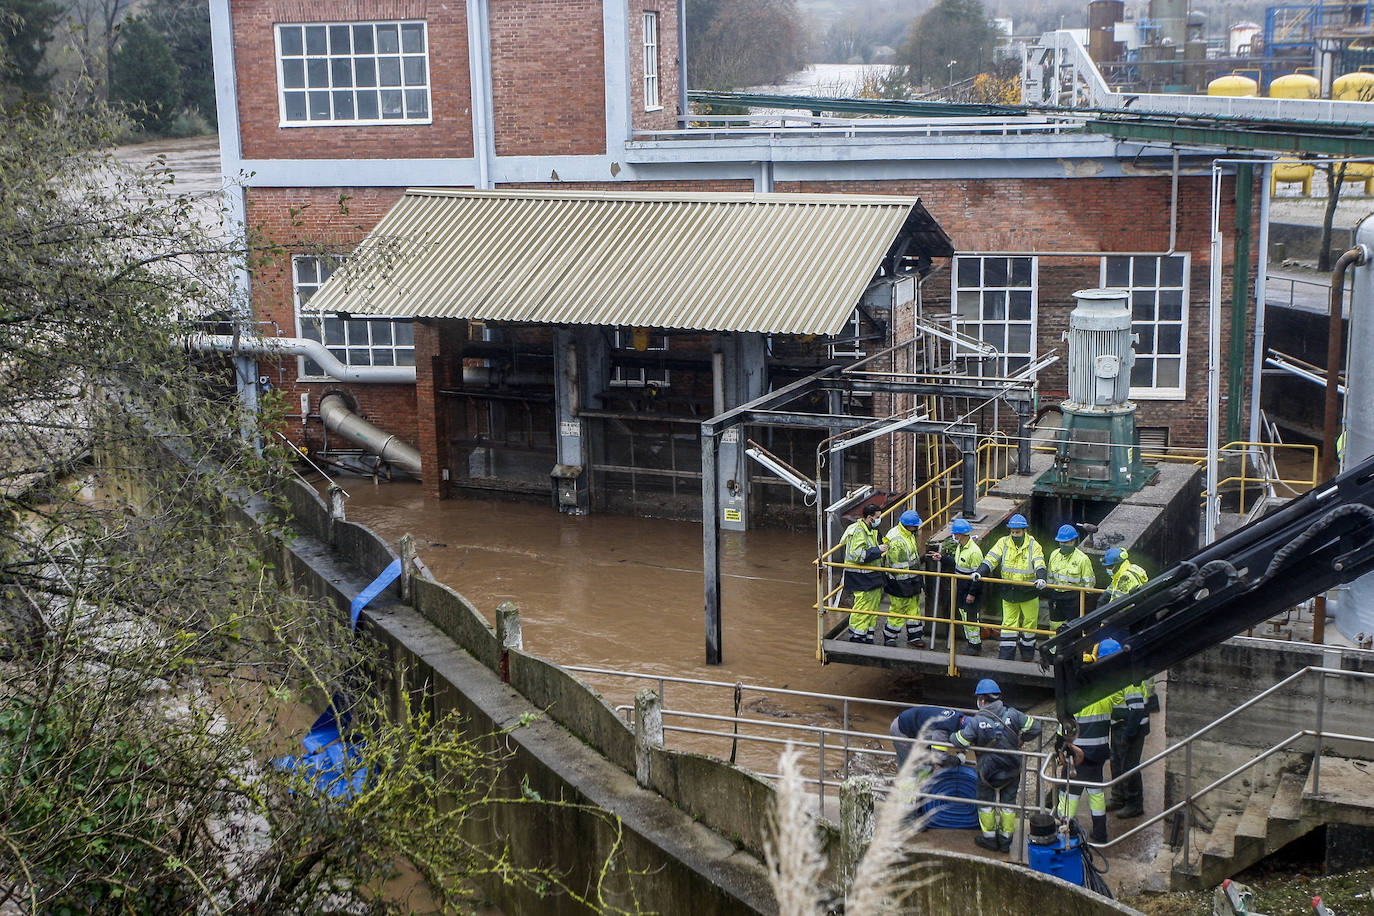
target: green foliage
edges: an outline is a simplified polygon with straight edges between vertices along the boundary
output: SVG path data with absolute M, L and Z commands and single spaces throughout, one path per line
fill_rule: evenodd
M 175 118 L 182 96 L 177 67 L 167 42 L 143 17 L 128 20 L 121 28 L 121 38 L 112 60 L 109 97 L 112 103 L 126 105 L 133 120 L 145 131 L 159 134 L 165 132 Z
M 43 67 L 43 60 L 61 13 L 61 6 L 51 0 L 0 0 L 0 42 L 4 43 L 0 51 L 0 96 L 12 100 L 19 95 L 26 94 L 37 99 L 46 96 L 52 74 L 50 70 Z
M 197 133 L 212 132 L 216 121 L 216 105 L 209 11 L 209 5 L 199 0 L 153 0 L 144 9 L 147 21 L 166 40 L 177 68 L 181 91 L 180 104 L 184 109 L 197 113 L 206 126 Z M 191 118 L 178 127 L 175 123 L 169 133 L 173 136 L 186 136 L 191 134 L 182 132 L 197 126 Z
M 794 0 L 690 0 L 686 7 L 689 81 L 693 88 L 727 90 L 775 82 L 804 67 L 807 38 L 803 22 Z
M 905 67 L 908 80 L 915 86 L 932 85 L 941 86 L 950 81 L 964 80 L 991 68 L 994 63 L 994 51 L 1001 39 L 980 0 L 942 0 L 913 23 L 898 54 L 898 62 Z
M 0 110 L 0 515 L 0 910 L 33 913 L 221 913 L 364 914 L 397 912 L 384 891 L 400 862 L 414 866 L 451 908 L 463 906 L 477 881 L 502 882 L 603 907 L 595 886 L 563 887 L 562 875 L 496 844 L 478 843 L 476 825 L 516 806 L 562 806 L 558 799 L 530 797 L 508 778 L 500 736 L 473 735 L 459 720 L 405 707 L 393 717 L 377 698 L 376 647 L 351 633 L 341 613 L 291 593 L 267 558 L 287 536 L 275 506 L 248 522 L 248 497 L 266 493 L 284 469 L 270 450 L 260 455 L 253 446 L 272 414 L 245 415 L 224 362 L 187 351 L 186 335 L 234 313 L 232 272 L 258 257 L 197 232 L 189 199 L 170 194 L 166 171 L 130 172 L 102 151 L 118 121 L 106 115 L 32 118 Z M 299 737 L 329 697 L 353 696 L 351 735 L 372 780 L 348 803 L 324 797 L 298 773 L 271 762 L 300 750 Z M 604 864 L 601 876 L 625 874 Z

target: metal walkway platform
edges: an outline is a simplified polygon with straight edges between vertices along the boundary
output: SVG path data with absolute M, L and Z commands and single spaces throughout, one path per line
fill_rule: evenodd
M 894 647 L 877 644 L 852 643 L 845 639 L 825 638 L 822 643 L 827 662 L 876 667 L 906 669 L 926 677 L 949 677 L 949 650 L 907 648 L 904 643 Z M 984 641 L 984 655 L 958 654 L 955 659 L 958 680 L 969 681 L 970 686 L 981 678 L 992 677 L 1004 686 L 1011 684 L 1049 690 L 1054 689 L 1052 672 L 1042 670 L 1037 662 L 1000 659 L 996 657 L 997 647 L 995 642 Z

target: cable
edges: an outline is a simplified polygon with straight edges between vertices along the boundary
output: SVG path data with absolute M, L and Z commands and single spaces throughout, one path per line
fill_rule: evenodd
M 1080 849 L 1082 854 L 1083 882 L 1084 887 L 1108 899 L 1114 899 L 1110 889 L 1103 877 L 1109 870 L 1109 863 L 1105 855 L 1095 847 L 1085 842 L 1080 842 Z

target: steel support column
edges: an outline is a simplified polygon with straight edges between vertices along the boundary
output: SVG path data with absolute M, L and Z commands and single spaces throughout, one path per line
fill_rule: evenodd
M 706 647 L 706 664 L 719 665 L 722 659 L 721 595 L 719 505 L 719 489 L 717 477 L 717 456 L 718 436 L 704 432 L 701 437 L 702 458 L 701 475 L 703 493 L 702 512 L 703 536 L 704 598 Z
M 1235 217 L 1236 235 L 1233 247 L 1233 280 L 1227 400 L 1227 440 L 1233 442 L 1242 440 L 1241 424 L 1243 400 L 1246 319 L 1249 294 L 1249 274 L 1251 239 L 1251 206 L 1253 187 L 1253 166 L 1249 163 L 1241 163 L 1236 166 L 1235 185 Z
M 977 452 L 977 442 L 976 437 L 961 437 L 958 441 L 962 453 L 963 477 L 961 514 L 968 518 L 973 518 L 976 514 L 978 489 Z

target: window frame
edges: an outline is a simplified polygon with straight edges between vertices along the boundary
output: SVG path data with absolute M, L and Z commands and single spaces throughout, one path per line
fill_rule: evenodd
M 978 375 L 985 377 L 1006 377 L 1012 373 L 1006 365 L 1009 359 L 1025 359 L 1027 365 L 1033 364 L 1038 355 L 1038 301 L 1039 257 L 1034 255 L 1010 254 L 995 252 L 956 252 L 951 267 L 950 327 L 953 331 L 987 342 L 983 332 L 984 327 L 998 325 L 1003 328 L 1002 345 L 997 347 L 1000 356 L 989 358 L 978 358 L 976 352 L 959 344 L 954 344 L 954 355 L 974 358 L 978 365 Z M 1028 326 L 1028 352 L 1008 353 L 1005 344 L 1012 324 Z M 1010 314 L 1010 292 L 1022 289 L 1029 290 L 1029 319 L 1011 319 Z M 1007 260 L 1007 282 L 1001 285 L 985 285 L 987 261 L 996 259 Z M 960 285 L 960 260 L 979 259 L 979 285 L 975 287 Z M 978 296 L 978 319 L 973 321 L 963 318 L 959 309 L 960 292 L 976 292 Z M 986 293 L 1003 292 L 1004 317 L 1000 319 L 985 318 Z M 1011 285 L 1010 280 L 1012 276 L 1011 263 L 1014 259 L 1029 261 L 1029 278 L 1027 286 Z M 990 361 L 996 364 L 990 373 L 987 366 Z
M 324 343 L 324 320 L 327 313 L 309 309 L 304 305 L 337 268 L 343 257 L 337 255 L 292 254 L 290 262 L 293 310 L 296 336 L 301 339 L 315 339 L 307 334 L 307 323 L 313 316 L 320 315 L 319 341 L 342 363 L 351 367 L 368 368 L 379 366 L 372 359 L 373 352 L 385 350 L 391 352 L 392 360 L 390 365 L 380 364 L 381 368 L 414 365 L 413 319 L 378 316 L 350 316 L 342 319 L 345 341 L 342 346 Z M 297 380 L 303 382 L 328 382 L 337 380 L 325 373 L 310 373 L 307 367 L 315 361 L 300 355 L 297 359 Z M 326 273 L 316 268 L 314 281 L 303 284 L 300 279 L 300 264 L 306 260 L 321 263 L 333 261 L 335 266 Z M 382 322 L 390 324 L 391 344 L 376 344 L 372 342 L 374 328 Z M 349 341 L 351 326 L 355 324 L 367 328 L 367 343 L 365 347 L 352 345 Z M 366 348 L 369 353 L 369 361 L 366 365 L 351 362 L 350 350 Z M 397 344 L 397 329 L 401 324 L 412 328 L 410 344 Z M 400 353 L 410 353 L 410 363 L 400 362 Z M 309 287 L 311 292 L 302 299 L 302 287 Z
M 663 107 L 660 89 L 658 60 L 659 48 L 658 11 L 643 11 L 642 19 L 643 83 L 643 97 L 645 112 L 661 111 Z
M 649 378 L 649 368 L 626 369 L 626 367 L 615 365 L 613 356 L 608 385 L 612 387 L 633 388 L 645 388 L 650 387 L 667 388 L 671 386 L 671 372 L 666 369 L 662 370 L 662 378 Z M 668 352 L 670 345 L 670 339 L 666 333 L 650 329 L 649 334 L 649 343 L 644 351 L 636 351 L 633 342 L 634 328 L 629 326 L 612 327 L 611 351 L 657 352 Z
M 1173 387 L 1155 385 L 1139 386 L 1132 384 L 1129 390 L 1129 398 L 1143 400 L 1182 400 L 1186 399 L 1189 331 L 1189 300 L 1191 273 L 1191 253 L 1183 252 L 1170 255 L 1163 255 L 1124 252 L 1103 255 L 1100 261 L 1099 281 L 1101 286 L 1127 290 L 1127 302 L 1132 314 L 1133 350 L 1138 346 L 1139 325 L 1146 324 L 1135 319 L 1135 293 L 1150 290 L 1154 291 L 1152 350 L 1143 357 L 1154 361 L 1152 368 L 1152 380 L 1158 382 L 1158 360 L 1177 358 L 1179 362 L 1178 385 Z M 1160 290 L 1180 290 L 1180 311 L 1178 319 L 1159 319 Z M 1130 258 L 1130 285 L 1108 284 L 1108 263 L 1110 258 Z M 1182 260 L 1182 272 L 1179 286 L 1159 284 L 1161 262 L 1167 257 Z M 1179 330 L 1178 350 L 1161 355 L 1158 350 L 1159 329 L 1162 325 L 1177 326 Z M 1135 285 L 1136 259 L 1150 259 L 1155 261 L 1155 284 Z M 1136 350 L 1137 366 L 1142 355 Z
M 421 19 L 390 19 L 384 20 L 297 22 L 273 23 L 279 123 L 280 128 L 365 126 L 412 126 L 433 124 L 432 70 L 427 20 Z M 370 90 L 377 95 L 377 117 L 357 118 L 360 94 Z M 312 93 L 328 93 L 331 117 L 311 118 Z M 400 93 L 401 117 L 386 117 L 381 94 L 384 90 Z M 395 52 L 378 50 L 378 28 L 395 26 L 397 44 Z M 288 93 L 305 95 L 304 118 L 288 118 Z M 290 29 L 300 29 L 300 51 L 288 54 L 283 51 L 283 35 Z M 411 107 L 407 99 L 413 92 L 423 92 L 424 115 L 407 117 L 406 113 Z M 382 86 L 383 62 L 395 59 L 398 83 Z M 307 29 L 323 29 L 325 44 L 323 52 L 311 51 Z M 354 51 L 359 29 L 371 28 L 371 52 Z M 349 48 L 347 54 L 331 52 L 338 29 L 347 29 Z M 347 92 L 354 117 L 335 117 L 340 92 Z M 322 72 L 327 78 L 327 89 L 310 86 L 313 63 L 323 65 Z M 349 86 L 334 86 L 338 63 L 349 61 Z M 418 26 L 421 45 L 420 51 L 405 50 L 408 30 Z M 372 86 L 358 86 L 361 61 L 370 61 Z M 300 73 L 291 77 L 301 86 L 288 86 L 288 64 L 300 61 Z M 413 82 L 412 61 L 420 61 L 423 71 L 421 82 Z

